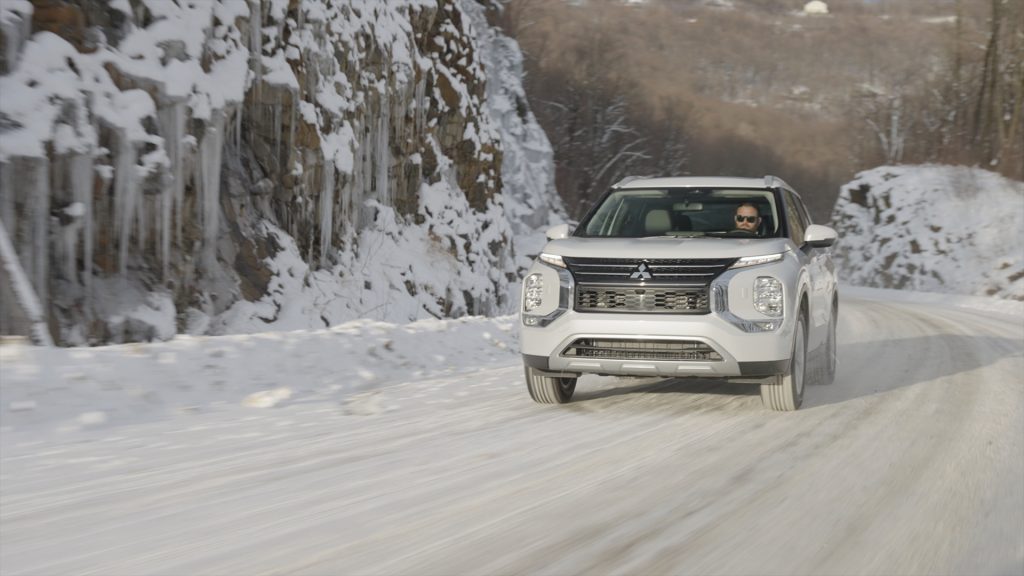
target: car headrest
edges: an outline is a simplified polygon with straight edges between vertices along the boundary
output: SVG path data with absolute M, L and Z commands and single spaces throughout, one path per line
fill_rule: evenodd
M 671 230 L 671 223 L 668 211 L 663 209 L 656 209 L 648 212 L 645 218 L 645 232 L 648 234 L 662 234 Z

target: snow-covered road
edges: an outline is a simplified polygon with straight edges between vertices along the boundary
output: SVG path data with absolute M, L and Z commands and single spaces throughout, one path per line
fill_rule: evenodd
M 442 359 L 437 349 L 460 342 L 443 331 L 367 328 L 361 333 L 362 353 L 334 353 L 331 342 L 350 342 L 334 331 L 263 341 L 232 337 L 119 348 L 117 352 L 10 350 L 1 358 L 3 433 L 0 444 L 0 574 L 451 574 L 455 573 L 1022 574 L 1024 562 L 1024 321 L 1016 317 L 889 300 L 843 299 L 840 328 L 840 365 L 835 385 L 808 389 L 804 410 L 779 414 L 763 409 L 755 387 L 702 381 L 583 378 L 572 405 L 543 407 L 529 401 L 510 332 L 467 321 L 447 328 L 480 342 Z M 423 358 L 452 366 L 448 372 L 420 370 L 421 376 L 387 384 L 371 358 L 399 354 L 413 370 Z M 295 361 L 287 364 L 269 351 L 286 348 Z M 262 388 L 287 390 L 253 397 L 255 377 Z M 349 366 L 312 373 L 309 364 Z M 133 395 L 133 402 L 111 401 L 110 395 Z

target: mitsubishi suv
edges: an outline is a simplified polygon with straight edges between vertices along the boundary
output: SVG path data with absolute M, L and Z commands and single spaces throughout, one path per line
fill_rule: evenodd
M 539 403 L 568 403 L 582 374 L 629 376 L 720 378 L 759 385 L 762 402 L 770 409 L 788 411 L 799 409 L 808 380 L 831 383 L 836 366 L 837 281 L 830 248 L 838 235 L 829 227 L 813 224 L 799 194 L 778 177 L 767 176 L 762 179 L 710 177 L 628 178 L 612 187 L 571 232 L 566 223 L 547 230 L 548 242 L 523 280 L 520 342 L 530 396 Z

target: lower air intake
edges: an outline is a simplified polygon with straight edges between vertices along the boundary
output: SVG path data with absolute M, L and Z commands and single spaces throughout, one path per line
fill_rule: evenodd
M 722 361 L 721 355 L 704 342 L 679 340 L 640 340 L 597 338 L 583 338 L 573 341 L 562 353 L 562 357 L 628 360 L 696 361 Z

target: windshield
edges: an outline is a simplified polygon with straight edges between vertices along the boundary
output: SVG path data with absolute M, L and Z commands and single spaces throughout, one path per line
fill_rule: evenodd
M 775 194 L 771 190 L 703 188 L 670 188 L 666 189 L 639 189 L 613 190 L 581 223 L 575 235 L 585 237 L 608 237 L 615 238 L 661 236 L 694 237 L 777 237 L 782 235 Z

